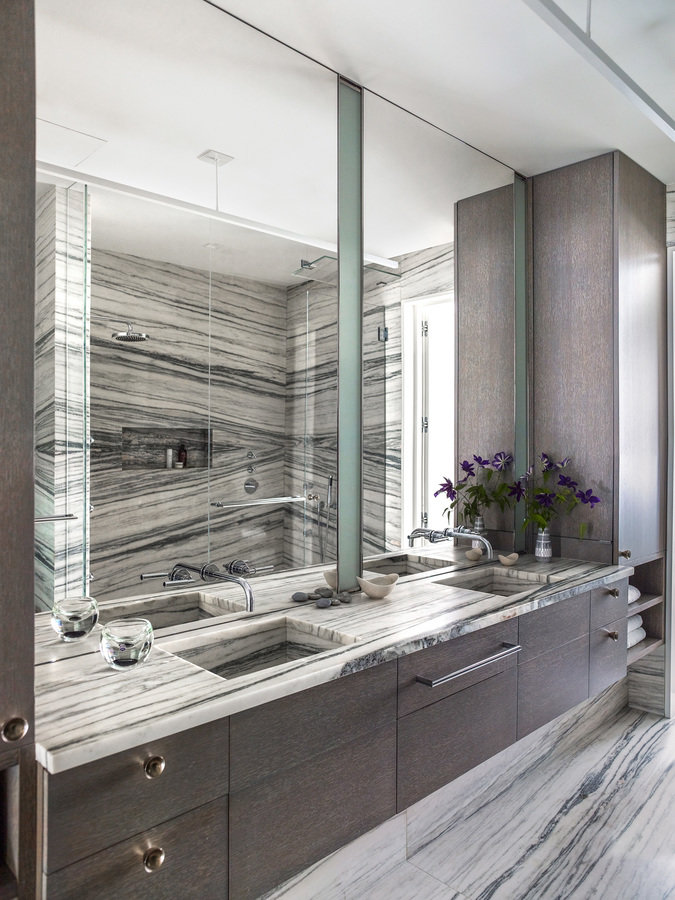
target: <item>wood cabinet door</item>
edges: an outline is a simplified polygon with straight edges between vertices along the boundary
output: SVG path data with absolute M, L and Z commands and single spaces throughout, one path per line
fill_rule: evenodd
M 517 669 L 514 664 L 510 669 L 439 701 L 400 718 L 398 724 L 397 810 L 401 811 L 513 743 L 516 738 Z
M 594 696 L 626 675 L 627 667 L 627 621 L 624 617 L 606 625 L 593 630 L 590 635 L 590 656 L 589 695 Z

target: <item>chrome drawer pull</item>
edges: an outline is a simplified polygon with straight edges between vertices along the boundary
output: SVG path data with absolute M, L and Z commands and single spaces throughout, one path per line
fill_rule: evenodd
M 0 732 L 3 742 L 10 743 L 21 740 L 27 733 L 29 729 L 29 725 L 25 718 L 20 717 L 16 717 L 8 720 L 3 724 Z
M 146 851 L 143 858 L 143 862 L 146 872 L 151 873 L 159 869 L 163 865 L 165 858 L 165 854 L 162 848 L 158 847 L 153 847 Z
M 616 631 L 605 631 L 605 634 L 615 642 L 617 642 L 619 638 L 619 633 Z
M 491 664 L 492 663 L 518 653 L 522 650 L 522 646 L 503 642 L 502 645 L 504 649 L 493 655 L 456 671 L 436 679 L 428 679 L 419 675 L 415 677 L 415 681 L 433 688 L 460 677 L 466 674 Z
M 165 760 L 162 756 L 152 756 L 145 761 L 144 768 L 145 775 L 149 780 L 160 776 L 164 771 L 166 765 Z
M 614 588 L 615 589 L 607 589 L 607 593 L 613 597 L 619 597 L 619 590 Z

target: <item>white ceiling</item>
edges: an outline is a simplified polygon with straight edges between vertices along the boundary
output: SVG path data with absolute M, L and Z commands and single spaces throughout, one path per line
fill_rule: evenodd
M 199 0 L 37 0 L 38 157 L 52 164 L 214 209 L 216 170 L 196 158 L 209 147 L 233 155 L 234 161 L 218 170 L 219 210 L 327 242 L 336 242 L 336 75 Z M 666 182 L 675 181 L 675 146 L 520 0 L 416 0 L 415 5 L 378 0 L 221 0 L 221 5 L 305 53 L 529 175 L 618 147 Z M 452 205 L 457 199 L 510 181 L 510 170 L 372 95 L 365 95 L 365 250 L 387 258 L 452 239 Z M 202 267 L 210 262 L 219 270 L 277 283 L 293 283 L 289 273 L 314 252 L 310 241 L 298 243 L 222 225 L 94 189 L 93 238 L 99 246 Z M 673 110 L 675 3 L 665 0 L 609 0 L 593 0 L 592 36 L 671 114 Z M 567 12 L 585 25 L 586 0 L 563 0 Z

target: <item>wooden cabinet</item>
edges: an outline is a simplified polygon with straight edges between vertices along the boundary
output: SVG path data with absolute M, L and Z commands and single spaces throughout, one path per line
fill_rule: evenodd
M 254 898 L 393 815 L 396 809 L 396 662 L 390 662 L 238 714 L 231 718 L 230 849 L 230 896 L 234 898 Z
M 33 528 L 34 506 L 33 469 L 33 351 L 34 285 L 35 178 L 34 4 L 29 0 L 17 0 L 0 4 L 0 110 L 0 218 L 3 224 L 0 245 L 0 313 L 3 324 L 2 363 L 0 370 L 0 419 L 3 431 L 2 476 L 0 480 L 0 506 L 3 510 L 0 567 L 2 574 L 2 624 L 0 628 L 0 783 L 11 766 L 22 778 L 19 815 L 24 831 L 11 834 L 13 848 L 19 847 L 18 857 L 6 860 L 0 851 L 0 897 L 15 896 L 17 868 L 21 895 L 29 896 L 34 875 L 32 806 L 31 796 L 34 777 L 33 732 Z M 6 820 L 4 792 L 0 791 L 0 823 Z
M 221 797 L 199 808 L 157 825 L 45 877 L 43 887 L 47 900 L 72 900 L 78 898 L 94 897 L 98 900 L 117 900 L 121 897 L 160 900 L 175 898 L 182 900 L 222 900 L 227 897 L 228 844 L 227 835 L 227 797 Z
M 592 487 L 603 502 L 590 512 L 584 504 L 552 526 L 561 556 L 638 565 L 663 554 L 665 549 L 666 475 L 666 337 L 665 186 L 621 153 L 614 152 L 532 178 L 533 334 L 533 426 L 535 451 L 573 456 L 572 469 L 584 486 Z M 579 540 L 579 524 L 589 523 L 587 539 Z
M 137 896 L 162 898 L 171 895 L 189 898 L 223 897 L 227 896 L 227 863 L 228 719 L 224 719 L 185 731 L 58 774 L 43 773 L 42 794 L 43 850 L 42 864 L 46 899 L 75 896 L 96 886 L 96 897 Z M 153 848 L 163 851 L 163 864 L 155 868 L 143 858 Z
M 516 620 L 510 620 L 402 658 L 399 662 L 399 697 L 397 807 L 402 810 L 511 744 L 516 740 L 516 668 L 518 624 Z

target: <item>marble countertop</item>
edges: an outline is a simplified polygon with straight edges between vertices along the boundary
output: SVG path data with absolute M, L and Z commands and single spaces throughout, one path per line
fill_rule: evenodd
M 204 592 L 215 596 L 225 611 L 222 617 L 158 631 L 154 647 L 144 666 L 120 673 L 107 667 L 98 651 L 98 629 L 82 641 L 68 645 L 60 641 L 51 629 L 49 614 L 36 615 L 36 748 L 38 761 L 53 774 L 135 746 L 306 689 L 514 617 L 631 575 L 632 568 L 558 559 L 543 564 L 523 555 L 516 568 L 550 580 L 543 584 L 537 579 L 514 598 L 435 583 L 434 578 L 470 568 L 463 555 L 449 549 L 422 552 L 450 560 L 453 567 L 403 578 L 385 600 L 373 600 L 357 593 L 350 604 L 318 609 L 313 603 L 301 604 L 290 601 L 291 593 L 322 585 L 322 566 L 254 579 L 256 607 L 252 614 L 238 611 L 243 595 L 235 585 L 204 586 Z M 336 642 L 336 647 L 249 674 L 226 679 L 175 655 L 226 642 L 239 634 L 278 627 L 280 618 L 297 632 Z

